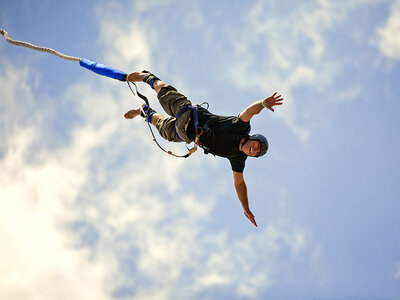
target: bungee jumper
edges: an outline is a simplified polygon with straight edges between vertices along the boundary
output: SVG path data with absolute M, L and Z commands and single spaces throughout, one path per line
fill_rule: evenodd
M 236 193 L 242 205 L 246 217 L 257 227 L 255 219 L 249 207 L 247 189 L 243 174 L 247 157 L 260 157 L 266 154 L 268 149 L 268 141 L 262 134 L 250 134 L 250 120 L 264 108 L 274 111 L 274 106 L 283 104 L 283 97 L 275 93 L 271 96 L 251 104 L 237 116 L 226 116 L 214 115 L 200 105 L 192 105 L 191 101 L 172 86 L 165 83 L 153 74 L 147 71 L 129 73 L 126 77 L 127 82 L 145 82 L 153 88 L 162 107 L 170 117 L 166 117 L 155 111 L 147 104 L 127 112 L 124 116 L 128 119 L 132 119 L 140 115 L 149 123 L 156 127 L 161 136 L 165 139 L 172 142 L 185 142 L 189 144 L 193 142 L 202 148 L 207 153 L 226 158 L 230 161 Z
M 127 73 L 98 63 L 88 59 L 68 56 L 50 48 L 41 47 L 28 43 L 11 39 L 5 30 L 0 29 L 1 33 L 9 43 L 19 46 L 23 46 L 38 51 L 50 53 L 58 56 L 63 59 L 79 62 L 80 66 L 90 70 L 97 74 L 127 82 L 132 93 L 142 99 L 145 103 L 137 108 L 130 110 L 123 116 L 127 119 L 132 119 L 140 115 L 144 118 L 149 126 L 153 139 L 162 150 L 173 156 L 186 158 L 196 151 L 198 146 L 203 148 L 205 154 L 209 153 L 229 160 L 233 174 L 234 186 L 246 217 L 257 227 L 255 218 L 249 207 L 247 188 L 243 175 L 246 159 L 250 157 L 260 157 L 266 154 L 268 149 L 268 142 L 265 136 L 258 134 L 250 134 L 250 120 L 262 110 L 266 108 L 274 112 L 274 106 L 282 105 L 283 97 L 276 92 L 271 96 L 253 103 L 246 108 L 237 116 L 222 116 L 213 114 L 201 105 L 193 105 L 187 97 L 180 93 L 172 86 L 165 83 L 149 71 Z M 165 140 L 173 142 L 183 142 L 187 144 L 194 143 L 194 147 L 185 155 L 177 155 L 161 147 L 153 134 L 150 124 L 154 126 Z M 147 98 L 138 92 L 135 82 L 144 82 L 150 85 L 155 91 L 160 104 L 170 117 L 166 117 L 152 109 Z M 130 82 L 135 86 L 136 92 L 131 88 Z

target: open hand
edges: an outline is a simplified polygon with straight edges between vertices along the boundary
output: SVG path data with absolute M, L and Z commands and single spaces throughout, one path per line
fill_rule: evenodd
M 276 91 L 273 95 L 263 100 L 263 102 L 266 108 L 267 108 L 273 112 L 274 112 L 274 109 L 272 107 L 276 105 L 282 105 L 283 103 L 282 104 L 283 99 L 281 95 L 276 96 L 277 92 Z
M 253 223 L 253 225 L 257 227 L 257 222 L 256 224 L 255 218 L 251 211 L 249 209 L 248 211 L 244 211 L 245 216 Z

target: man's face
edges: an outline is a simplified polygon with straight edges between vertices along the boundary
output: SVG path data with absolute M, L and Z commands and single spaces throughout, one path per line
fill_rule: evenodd
M 260 142 L 257 140 L 250 140 L 250 139 L 242 146 L 242 150 L 246 155 L 254 157 L 260 154 Z

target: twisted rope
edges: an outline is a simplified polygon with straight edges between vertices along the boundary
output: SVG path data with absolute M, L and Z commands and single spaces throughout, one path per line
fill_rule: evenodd
M 14 45 L 19 46 L 27 47 L 28 48 L 36 51 L 45 52 L 55 55 L 61 58 L 66 60 L 79 62 L 82 59 L 80 58 L 66 55 L 59 52 L 53 49 L 46 47 L 37 46 L 27 42 L 19 41 L 12 39 L 8 34 L 6 30 L 0 29 L 0 34 L 3 35 L 7 42 Z

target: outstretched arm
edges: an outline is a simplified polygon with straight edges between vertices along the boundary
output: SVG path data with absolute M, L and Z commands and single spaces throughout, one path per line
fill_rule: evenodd
M 252 104 L 245 109 L 239 116 L 240 119 L 245 122 L 249 122 L 250 120 L 254 115 L 259 113 L 264 107 L 267 108 L 273 112 L 274 112 L 273 106 L 278 105 L 282 105 L 282 103 L 283 99 L 281 95 L 276 96 L 277 92 L 276 91 L 273 95 L 263 100 L 257 101 Z
M 257 223 L 256 223 L 254 215 L 252 213 L 249 208 L 247 192 L 247 188 L 244 180 L 243 173 L 240 173 L 233 171 L 234 185 L 239 199 L 242 205 L 244 212 L 245 216 L 257 227 Z

